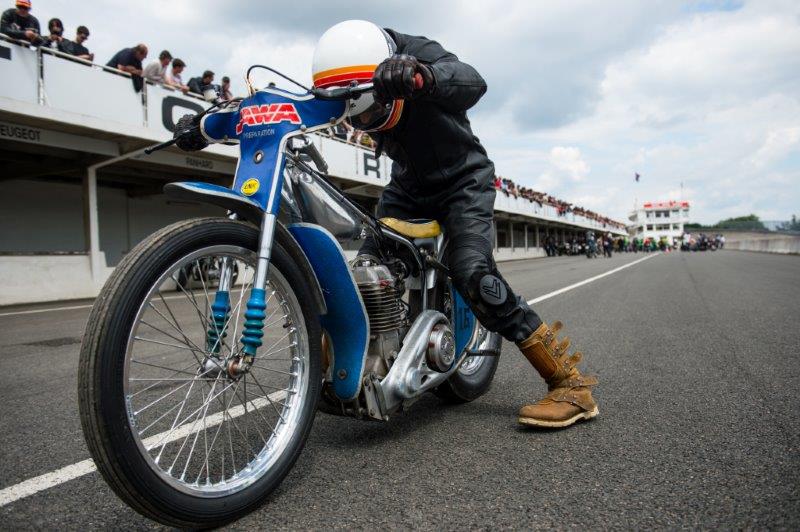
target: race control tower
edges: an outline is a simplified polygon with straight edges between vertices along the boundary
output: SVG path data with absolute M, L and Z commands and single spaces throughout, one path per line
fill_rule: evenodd
M 689 221 L 689 202 L 672 200 L 660 202 L 646 202 L 630 214 L 629 219 L 632 223 L 628 227 L 630 236 L 643 239 L 649 238 L 659 240 L 666 237 L 670 244 L 674 244 L 684 234 L 684 224 Z

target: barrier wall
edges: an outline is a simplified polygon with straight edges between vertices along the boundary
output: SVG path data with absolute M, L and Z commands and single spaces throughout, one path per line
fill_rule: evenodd
M 724 249 L 767 253 L 786 254 L 796 254 L 800 255 L 800 236 L 785 236 L 781 237 L 773 237 L 751 238 L 743 239 L 731 242 L 726 242 Z

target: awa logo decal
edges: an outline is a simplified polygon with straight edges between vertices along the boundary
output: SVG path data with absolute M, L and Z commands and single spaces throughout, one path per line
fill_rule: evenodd
M 293 103 L 272 103 L 274 104 L 255 105 L 244 107 L 239 110 L 240 120 L 236 127 L 236 133 L 241 134 L 245 126 L 253 127 L 260 125 L 277 124 L 281 122 L 287 121 L 293 124 L 301 124 L 301 118 Z
M 250 178 L 243 183 L 240 189 L 243 194 L 247 196 L 251 196 L 257 192 L 260 187 L 260 181 L 254 178 Z

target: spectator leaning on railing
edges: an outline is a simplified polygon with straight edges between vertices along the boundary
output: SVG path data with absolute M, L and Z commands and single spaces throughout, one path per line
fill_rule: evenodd
M 222 76 L 222 84 L 219 91 L 219 96 L 221 100 L 226 101 L 231 100 L 233 97 L 232 92 L 230 88 L 230 78 L 227 76 Z
M 43 37 L 42 47 L 61 50 L 61 44 L 63 41 L 63 24 L 61 20 L 57 18 L 51 18 L 48 23 L 49 36 Z
M 184 93 L 189 92 L 189 87 L 183 83 L 181 75 L 186 65 L 181 59 L 177 58 L 172 61 L 172 67 L 165 75 L 164 83 L 167 85 L 180 90 Z
M 59 45 L 59 50 L 66 53 L 88 61 L 94 61 L 94 54 L 89 52 L 89 50 L 82 44 L 89 38 L 89 29 L 85 26 L 78 26 L 76 33 L 76 37 L 74 41 L 63 39 Z
M 206 70 L 201 77 L 194 77 L 189 80 L 188 85 L 190 91 L 200 95 L 203 95 L 205 87 L 212 84 L 214 77 L 214 71 Z
M 38 20 L 30 12 L 32 7 L 30 0 L 16 0 L 15 7 L 4 11 L 0 20 L 0 32 L 12 38 L 27 41 L 34 45 L 42 44 L 43 40 L 40 34 L 40 26 Z
M 139 44 L 131 48 L 125 48 L 117 52 L 105 65 L 131 74 L 134 88 L 137 92 L 142 90 L 143 85 L 142 70 L 142 62 L 146 57 L 148 53 L 147 45 Z
M 168 50 L 163 50 L 159 55 L 158 59 L 148 64 L 143 71 L 143 77 L 149 81 L 156 83 L 164 83 L 166 70 L 173 58 Z

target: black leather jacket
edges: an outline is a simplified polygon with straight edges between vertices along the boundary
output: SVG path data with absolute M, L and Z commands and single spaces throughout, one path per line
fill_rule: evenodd
M 470 177 L 482 183 L 494 178 L 494 167 L 478 138 L 473 134 L 466 111 L 478 102 L 486 90 L 486 83 L 473 67 L 460 61 L 437 42 L 420 36 L 410 36 L 386 29 L 397 45 L 396 53 L 413 55 L 421 62 L 431 65 L 436 85 L 429 95 L 405 102 L 402 116 L 397 126 L 385 132 L 375 134 L 379 148 L 393 160 L 391 175 L 394 182 L 407 192 L 429 195 Z
M 29 14 L 26 18 L 17 14 L 16 8 L 11 8 L 4 11 L 0 20 L 0 32 L 15 39 L 26 40 L 25 31 L 29 30 L 33 30 L 40 35 L 40 26 L 38 20 L 34 16 Z

